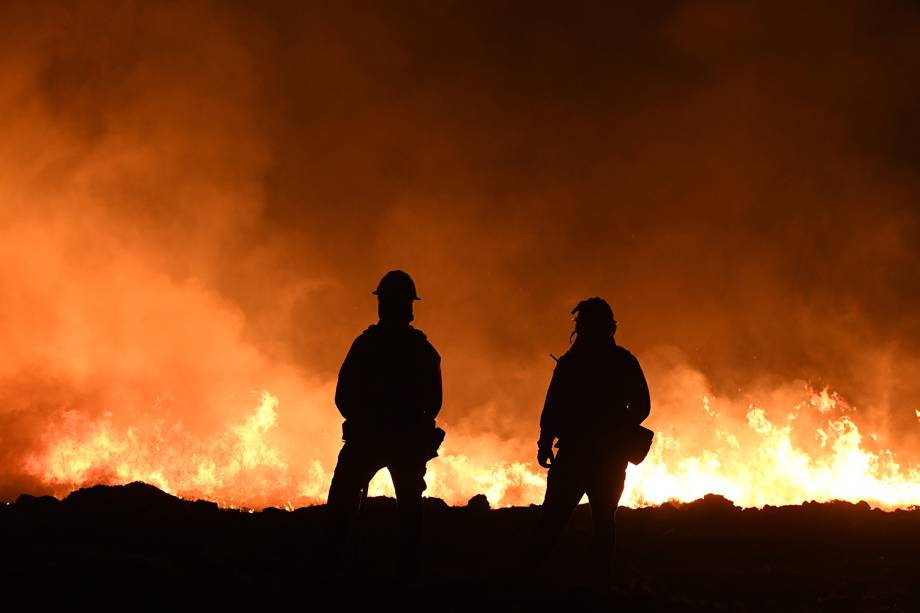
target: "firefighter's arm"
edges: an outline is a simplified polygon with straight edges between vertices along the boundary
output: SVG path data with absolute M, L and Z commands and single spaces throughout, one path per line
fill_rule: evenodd
M 646 379 L 638 361 L 634 356 L 631 356 L 632 360 L 633 371 L 630 380 L 629 392 L 627 410 L 629 414 L 630 421 L 638 425 L 648 417 L 650 412 L 650 394 Z
M 335 403 L 340 413 L 346 420 L 354 416 L 358 413 L 361 401 L 361 364 L 362 360 L 360 356 L 361 351 L 360 338 L 355 340 L 348 352 L 339 371 L 335 395 Z
M 440 411 L 443 402 L 442 379 L 440 365 L 440 357 L 434 347 L 428 344 L 429 355 L 427 361 L 427 371 L 423 379 L 425 387 L 424 392 L 424 414 L 432 420 L 436 418 Z
M 537 457 L 539 465 L 548 468 L 554 459 L 553 444 L 559 431 L 558 424 L 561 408 L 562 384 L 558 365 L 551 379 L 540 420 L 540 435 L 538 441 L 538 453 Z

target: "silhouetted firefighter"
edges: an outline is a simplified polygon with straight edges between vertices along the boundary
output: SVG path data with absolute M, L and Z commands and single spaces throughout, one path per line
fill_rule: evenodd
M 542 518 L 533 543 L 533 562 L 540 562 L 546 557 L 583 495 L 588 494 L 594 528 L 593 559 L 597 579 L 606 583 L 610 576 L 615 544 L 615 512 L 623 490 L 627 461 L 641 462 L 650 447 L 652 432 L 638 425 L 650 414 L 650 400 L 647 384 L 637 358 L 613 341 L 617 323 L 607 302 L 596 297 L 581 301 L 572 311 L 575 316 L 574 344 L 558 361 L 549 386 L 540 422 L 541 431 L 538 443 L 538 463 L 549 468 Z M 556 440 L 558 454 L 554 456 L 553 447 Z
M 412 575 L 417 568 L 421 513 L 427 461 L 435 456 L 445 433 L 434 425 L 442 403 L 442 391 L 439 355 L 423 333 L 410 325 L 413 320 L 413 302 L 419 300 L 414 283 L 408 274 L 395 269 L 384 276 L 373 293 L 377 296 L 379 322 L 371 326 L 354 341 L 340 369 L 335 398 L 336 405 L 344 418 L 343 429 L 344 445 L 339 454 L 328 497 L 328 504 L 335 547 L 342 547 L 347 539 L 348 527 L 359 506 L 371 478 L 385 466 L 391 475 L 398 502 L 400 525 L 399 563 L 401 572 Z

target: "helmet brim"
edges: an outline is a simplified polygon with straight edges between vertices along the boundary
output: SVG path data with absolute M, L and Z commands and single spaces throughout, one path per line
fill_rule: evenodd
M 412 301 L 421 301 L 422 299 L 416 295 L 413 295 L 411 298 Z M 375 290 L 371 292 L 372 295 L 381 296 L 382 294 L 376 290 Z

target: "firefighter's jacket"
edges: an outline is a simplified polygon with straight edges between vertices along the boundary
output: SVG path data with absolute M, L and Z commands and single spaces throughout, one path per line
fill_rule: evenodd
M 340 369 L 335 397 L 337 407 L 344 418 L 343 437 L 347 440 L 402 434 L 432 428 L 442 403 L 442 391 L 439 355 L 423 333 L 409 325 L 376 324 L 371 326 L 354 341 Z
M 541 433 L 539 443 L 541 447 L 550 447 L 554 439 L 558 438 L 557 447 L 569 447 L 602 448 L 616 443 L 618 435 L 628 425 L 641 423 L 650 413 L 650 399 L 647 383 L 638 361 L 631 353 L 611 340 L 592 344 L 576 339 L 575 343 L 558 361 L 551 380 L 540 421 Z

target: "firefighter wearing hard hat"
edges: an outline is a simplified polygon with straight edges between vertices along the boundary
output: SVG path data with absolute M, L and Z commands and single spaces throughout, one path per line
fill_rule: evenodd
M 327 504 L 332 522 L 332 538 L 340 548 L 345 541 L 350 521 L 357 510 L 371 478 L 383 467 L 389 469 L 398 502 L 400 527 L 400 565 L 403 572 L 413 574 L 417 568 L 421 513 L 427 461 L 435 456 L 445 433 L 434 425 L 442 403 L 440 357 L 424 333 L 412 326 L 414 301 L 420 300 L 411 277 L 400 269 L 385 274 L 373 293 L 377 296 L 379 321 L 365 330 L 353 343 L 340 369 L 334 402 L 344 419 L 343 428 L 344 444 L 340 452 L 329 492 Z
M 531 562 L 540 562 L 546 557 L 582 497 L 587 494 L 591 507 L 594 532 L 594 569 L 599 580 L 609 580 L 615 542 L 615 512 L 624 486 L 627 461 L 640 462 L 651 441 L 651 432 L 638 426 L 649 415 L 650 401 L 647 383 L 637 359 L 614 341 L 617 323 L 607 302 L 595 296 L 580 302 L 572 311 L 575 317 L 574 341 L 568 351 L 559 358 L 551 379 L 541 417 L 537 459 L 540 465 L 549 469 L 541 521 L 534 540 Z

